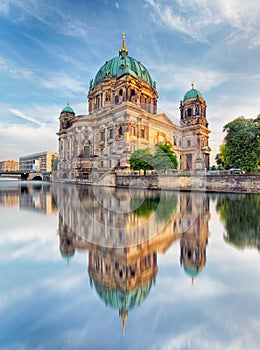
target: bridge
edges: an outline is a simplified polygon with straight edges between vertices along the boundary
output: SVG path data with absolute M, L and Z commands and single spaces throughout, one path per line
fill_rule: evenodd
M 32 172 L 14 171 L 0 171 L 0 177 L 5 177 L 5 178 L 9 177 L 16 178 L 20 179 L 24 181 L 29 180 L 36 180 L 40 181 L 45 180 L 49 180 L 50 178 L 50 174 L 39 172 Z

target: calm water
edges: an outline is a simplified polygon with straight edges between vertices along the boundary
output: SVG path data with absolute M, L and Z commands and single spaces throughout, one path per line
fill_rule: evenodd
M 0 181 L 0 268 L 1 273 L 0 296 L 0 349 L 246 349 L 259 349 L 260 339 L 260 195 L 228 195 L 169 192 L 82 187 L 33 183 L 21 183 L 17 181 Z

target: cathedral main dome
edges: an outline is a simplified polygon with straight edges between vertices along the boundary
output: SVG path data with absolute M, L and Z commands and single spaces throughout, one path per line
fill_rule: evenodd
M 94 78 L 93 87 L 99 83 L 104 81 L 107 78 L 115 78 L 117 79 L 124 75 L 130 75 L 145 82 L 149 84 L 152 88 L 155 87 L 155 82 L 153 81 L 149 72 L 145 66 L 135 59 L 129 56 L 128 55 L 128 51 L 126 48 L 125 41 L 123 40 L 121 49 L 119 52 L 119 56 L 113 58 L 106 62 L 99 70 Z

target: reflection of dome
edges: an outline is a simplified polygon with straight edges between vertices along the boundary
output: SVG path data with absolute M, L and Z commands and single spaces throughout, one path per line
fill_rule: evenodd
M 96 75 L 94 80 L 93 87 L 99 83 L 104 81 L 107 78 L 115 78 L 117 79 L 124 75 L 130 75 L 135 78 L 139 79 L 147 83 L 153 88 L 155 84 L 152 80 L 149 72 L 140 62 L 133 58 L 128 55 L 128 51 L 125 46 L 125 42 L 123 39 L 123 44 L 118 56 L 111 59 L 104 64 L 99 70 Z
M 189 266 L 191 267 L 184 266 L 184 270 L 187 275 L 192 278 L 194 278 L 198 276 L 202 270 L 202 266 L 198 268 L 194 267 Z
M 184 99 L 183 99 L 184 101 L 191 98 L 197 98 L 197 96 L 201 98 L 203 98 L 201 92 L 193 87 L 192 88 L 192 89 L 186 92 L 185 96 L 184 94 Z
M 75 254 L 75 250 L 68 252 L 62 252 L 61 250 L 61 255 L 64 259 L 71 260 L 72 258 Z
M 127 311 L 132 309 L 137 306 L 143 303 L 150 291 L 152 284 L 152 279 L 147 284 L 138 287 L 132 290 L 127 291 L 123 291 L 118 288 L 116 289 L 109 289 L 94 281 L 94 285 L 97 292 L 101 299 L 108 305 L 114 309 L 123 310 Z
M 114 309 L 119 310 L 119 315 L 122 320 L 123 334 L 125 331 L 125 325 L 126 319 L 128 315 L 128 311 L 143 303 L 147 296 L 148 296 L 152 286 L 153 278 L 147 284 L 138 287 L 132 290 L 126 291 L 121 290 L 118 288 L 114 289 L 110 289 L 105 287 L 98 283 L 99 282 L 94 281 L 94 285 L 97 292 L 101 299 L 105 302 L 106 306 L 108 305 Z
M 75 114 L 75 113 L 73 109 L 69 106 L 69 102 L 67 105 L 68 106 L 66 106 L 62 109 L 61 114 L 64 113 L 68 113 L 76 115 Z

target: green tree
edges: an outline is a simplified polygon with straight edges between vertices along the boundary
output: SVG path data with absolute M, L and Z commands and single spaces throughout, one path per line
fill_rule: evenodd
M 222 160 L 221 155 L 219 152 L 218 154 L 216 154 L 215 158 L 217 166 L 219 170 L 223 170 L 224 168 L 224 164 Z M 222 144 L 221 148 L 223 146 Z
M 57 169 L 58 162 L 58 158 L 57 157 L 52 159 L 51 164 L 52 171 L 56 171 Z
M 154 169 L 159 170 L 176 169 L 177 169 L 178 165 L 178 163 L 176 155 L 173 151 L 171 146 L 169 143 L 165 143 L 157 146 L 157 148 L 155 154 L 154 154 L 152 162 Z
M 234 168 L 241 168 L 247 172 L 251 172 L 257 170 L 260 165 L 260 115 L 255 119 L 246 119 L 242 117 L 237 118 L 224 126 L 223 131 L 226 131 L 227 133 L 224 139 L 224 143 L 220 149 L 220 158 L 223 165 L 225 169 Z
M 225 241 L 232 244 L 238 248 L 255 247 L 260 251 L 260 199 L 259 195 L 252 194 L 240 195 L 229 195 L 219 195 L 216 208 L 220 215 L 221 220 L 223 221 L 226 229 L 226 233 L 224 237 Z
M 147 170 L 151 170 L 153 169 L 152 162 L 153 157 L 151 153 L 149 148 L 144 148 L 146 149 L 139 149 L 132 153 L 130 159 L 130 168 L 138 171 L 143 170 L 145 175 Z

